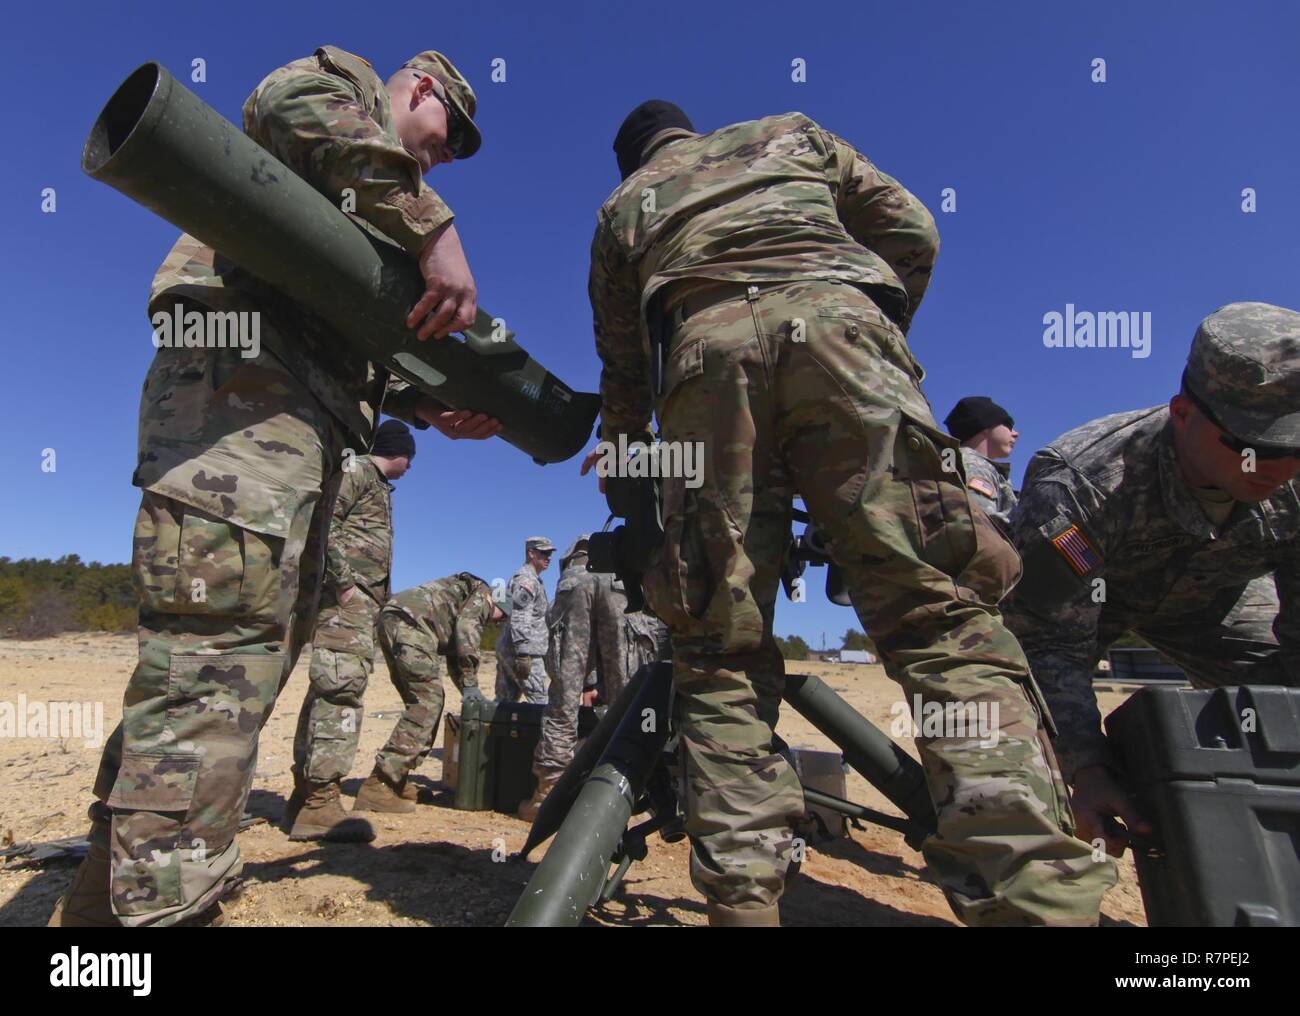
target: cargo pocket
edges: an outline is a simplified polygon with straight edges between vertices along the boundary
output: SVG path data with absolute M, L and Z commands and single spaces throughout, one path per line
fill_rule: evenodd
M 643 578 L 643 591 L 654 612 L 677 635 L 689 637 L 703 632 L 702 619 L 711 594 L 711 579 L 699 523 L 699 489 L 687 489 L 685 476 L 672 476 L 663 478 L 664 538 Z M 705 368 L 705 339 L 696 337 L 684 340 L 673 352 L 665 366 L 664 389 L 659 402 L 659 419 L 672 440 L 687 441 L 698 440 L 712 432 L 711 411 L 706 390 L 701 390 Z M 682 401 L 689 394 L 693 401 Z
M 956 580 L 962 575 L 976 554 L 978 543 L 972 509 L 961 473 L 960 444 L 955 439 L 903 414 L 895 438 L 894 457 L 895 479 L 910 485 L 914 511 L 904 521 L 920 559 Z
M 674 477 L 664 479 L 665 537 L 643 579 L 644 593 L 653 611 L 676 635 L 688 637 L 703 633 L 702 620 L 711 595 L 712 583 L 699 525 L 699 506 L 696 491 L 685 488 L 685 478 Z
M 277 615 L 281 591 L 280 561 L 286 540 L 239 527 L 174 500 L 146 491 L 137 522 L 135 544 L 135 568 L 145 610 L 153 613 L 204 614 L 271 620 Z
M 107 804 L 113 811 L 110 846 L 112 862 L 111 891 L 114 912 L 124 916 L 155 912 L 182 904 L 181 840 L 197 781 L 201 757 L 198 753 L 166 752 L 125 752 Z

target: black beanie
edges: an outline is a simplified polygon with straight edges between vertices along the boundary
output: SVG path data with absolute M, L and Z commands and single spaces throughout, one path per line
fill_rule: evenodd
M 985 430 L 1003 424 L 1010 428 L 1014 427 L 1014 421 L 1006 410 L 986 396 L 970 396 L 961 399 L 946 418 L 944 422 L 950 434 L 960 441 L 965 441 Z
M 388 419 L 381 424 L 376 433 L 371 454 L 387 458 L 406 457 L 413 460 L 415 454 L 415 441 L 407 425 L 399 420 Z
M 617 134 L 613 145 L 622 179 L 626 179 L 640 168 L 643 150 L 654 135 L 667 128 L 678 127 L 694 132 L 695 128 L 684 112 L 675 104 L 662 100 L 648 100 L 635 108 L 624 120 Z

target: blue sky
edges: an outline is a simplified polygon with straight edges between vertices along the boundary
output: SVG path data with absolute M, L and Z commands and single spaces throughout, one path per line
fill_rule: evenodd
M 598 381 L 585 284 L 594 213 L 618 180 L 610 141 L 626 110 L 647 97 L 671 98 L 702 128 L 798 109 L 848 139 L 934 209 L 944 243 L 932 287 L 910 336 L 939 419 L 965 394 L 988 394 L 1011 409 L 1023 434 L 1012 464 L 1017 481 L 1033 449 L 1097 415 L 1163 402 L 1175 386 L 1196 322 L 1224 302 L 1253 299 L 1300 307 L 1300 148 L 1294 116 L 1300 89 L 1300 7 L 1284 3 L 850 4 L 833 9 L 752 0 L 726 3 L 390 5 L 384 18 L 362 16 L 356 4 L 204 6 L 43 4 L 10 10 L 4 78 L 10 153 L 0 164 L 5 213 L 0 265 L 5 307 L 0 554 L 127 561 L 138 492 L 131 486 L 139 389 L 153 352 L 144 307 L 151 276 L 177 231 L 78 170 L 81 144 L 102 103 L 131 68 L 154 58 L 185 78 L 195 56 L 207 61 L 207 83 L 189 86 L 236 123 L 244 97 L 266 72 L 327 42 L 362 54 L 384 73 L 425 47 L 448 52 L 478 89 L 484 146 L 474 159 L 435 170 L 427 179 L 452 205 L 485 308 L 507 319 L 529 351 L 576 388 L 594 390 Z M 541 469 L 505 443 L 449 442 L 431 434 L 395 497 L 398 588 L 462 569 L 506 577 L 521 563 L 523 537 L 542 532 L 561 545 L 605 520 L 604 501 L 572 462 Z M 1080 310 L 1151 312 L 1153 354 L 1137 360 L 1121 349 L 1045 349 L 1043 315 L 1070 303 Z M 779 605 L 776 631 L 834 645 L 856 617 L 823 601 L 817 571 L 807 603 Z M 57 212 L 41 213 L 41 190 L 56 188 Z M 940 212 L 942 189 L 956 189 L 956 212 Z M 57 472 L 41 472 L 42 449 L 56 449 Z M 506 60 L 506 82 L 489 81 L 492 59 Z M 1258 211 L 1243 214 L 1241 191 L 1255 188 Z M 806 83 L 791 81 L 793 59 L 807 61 Z M 1090 81 L 1096 57 L 1106 60 L 1106 83 Z

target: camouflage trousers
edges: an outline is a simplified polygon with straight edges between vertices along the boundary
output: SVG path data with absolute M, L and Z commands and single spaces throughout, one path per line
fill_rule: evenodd
M 996 724 L 997 746 L 985 748 L 968 736 L 917 738 L 938 820 L 938 832 L 925 843 L 924 857 L 958 917 L 969 924 L 1095 924 L 1101 896 L 1117 879 L 1112 861 L 1094 860 L 1090 846 L 1072 836 L 1073 821 L 1024 655 L 993 606 L 1019 576 L 1019 558 L 966 496 L 957 443 L 937 429 L 904 336 L 857 287 L 816 282 L 759 289 L 675 320 L 658 412 L 665 442 L 697 442 L 703 454 L 702 486 L 689 488 L 681 475 L 664 480 L 666 540 L 644 583 L 650 604 L 671 629 L 692 880 L 705 897 L 730 907 L 767 907 L 780 896 L 793 849 L 791 823 L 805 812 L 799 780 L 772 744 L 785 671 L 771 632 L 780 566 L 790 533 L 792 495 L 800 493 L 840 565 L 860 620 L 876 641 L 887 669 L 911 703 L 988 703 Z
M 376 755 L 376 766 L 393 782 L 398 783 L 419 766 L 432 748 L 443 711 L 445 695 L 441 679 L 441 660 L 436 639 L 401 610 L 383 609 L 379 614 L 376 626 L 377 641 L 387 663 L 390 677 L 405 706 L 387 742 Z
M 556 643 L 568 633 L 552 629 L 552 650 L 547 657 L 547 670 L 550 677 L 548 703 L 543 713 L 539 741 L 534 753 L 533 768 L 540 775 L 543 770 L 563 770 L 572 762 L 576 749 L 579 712 L 587 674 L 570 667 L 557 667 L 554 660 Z M 596 637 L 604 686 L 603 695 L 607 703 L 613 702 L 639 668 L 660 658 L 660 647 L 655 637 L 639 632 L 621 617 L 612 623 L 598 626 Z
M 141 411 L 142 468 L 152 466 L 134 527 L 133 564 L 139 601 L 139 659 L 125 693 L 122 722 L 107 742 L 95 785 L 92 819 L 110 822 L 111 907 L 126 926 L 168 926 L 205 910 L 242 866 L 235 838 L 256 768 L 258 736 L 314 625 L 330 510 L 325 482 L 342 460 L 343 433 L 305 388 L 268 352 L 242 363 L 234 350 L 161 350 L 146 380 Z
M 548 678 L 543 656 L 517 655 L 511 641 L 507 624 L 499 638 L 495 648 L 497 663 L 495 686 L 495 697 L 498 702 L 516 702 L 521 699 L 532 704 L 544 704 L 548 702 Z
M 378 606 L 358 587 L 346 605 L 337 603 L 331 591 L 325 594 L 330 602 L 322 606 L 313 641 L 313 650 L 309 674 L 309 685 L 299 715 L 294 744 L 294 767 L 297 774 L 312 782 L 335 782 L 347 777 L 355 760 L 364 713 L 363 699 L 373 668 L 375 647 L 373 629 Z

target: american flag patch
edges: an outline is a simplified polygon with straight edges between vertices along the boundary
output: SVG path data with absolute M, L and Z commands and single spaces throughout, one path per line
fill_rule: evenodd
M 1064 531 L 1051 539 L 1052 544 L 1067 562 L 1075 573 L 1080 576 L 1085 576 L 1100 565 L 1100 559 L 1087 539 L 1077 526 L 1072 524 Z

